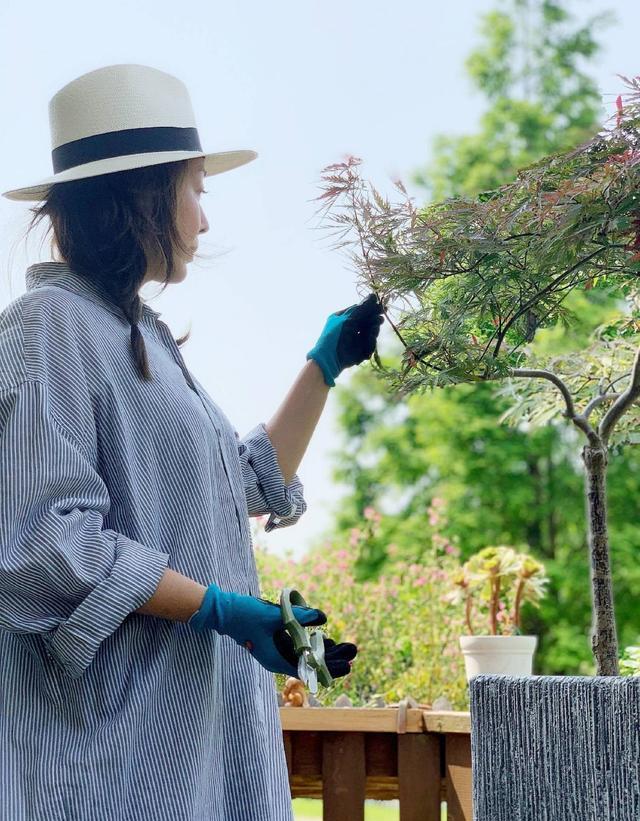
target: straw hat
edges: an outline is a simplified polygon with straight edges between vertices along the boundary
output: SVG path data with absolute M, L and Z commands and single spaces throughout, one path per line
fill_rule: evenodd
M 136 64 L 120 64 L 103 67 L 85 74 L 67 84 L 52 97 L 49 104 L 53 175 L 28 186 L 3 192 L 2 196 L 12 200 L 33 201 L 42 200 L 52 184 L 87 178 L 109 173 L 204 156 L 205 177 L 231 170 L 255 159 L 256 151 L 242 150 L 207 153 L 202 149 L 189 94 L 184 84 L 176 77 L 152 67 Z

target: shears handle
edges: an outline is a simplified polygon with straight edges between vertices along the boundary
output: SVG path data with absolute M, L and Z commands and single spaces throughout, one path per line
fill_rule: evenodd
M 318 630 L 312 630 L 310 634 L 305 627 L 298 622 L 293 613 L 293 606 L 308 607 L 306 601 L 297 590 L 290 588 L 284 588 L 281 593 L 280 602 L 282 613 L 283 622 L 293 641 L 295 654 L 305 656 L 308 664 L 315 670 L 320 683 L 327 687 L 334 682 L 325 662 L 323 633 Z
M 299 656 L 303 650 L 311 650 L 309 635 L 306 630 L 298 621 L 295 617 L 293 611 L 293 605 L 306 607 L 307 605 L 305 600 L 297 590 L 289 588 L 283 588 L 280 601 L 282 613 L 282 617 L 285 628 L 289 633 L 293 641 L 295 651 Z

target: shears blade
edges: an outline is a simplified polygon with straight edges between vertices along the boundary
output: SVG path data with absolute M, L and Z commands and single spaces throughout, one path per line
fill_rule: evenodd
M 298 666 L 298 677 L 309 689 L 312 694 L 316 695 L 318 691 L 316 670 L 308 663 L 305 650 L 304 650 L 299 659 Z

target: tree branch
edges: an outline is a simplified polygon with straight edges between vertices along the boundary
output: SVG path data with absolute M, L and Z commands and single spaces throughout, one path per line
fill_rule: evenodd
M 628 387 L 618 398 L 615 402 L 609 409 L 601 421 L 598 430 L 599 434 L 605 443 L 606 443 L 615 425 L 632 404 L 636 401 L 640 395 L 640 348 L 637 349 L 631 372 L 631 379 Z
M 592 411 L 598 406 L 604 402 L 617 399 L 621 394 L 615 393 L 606 393 L 598 396 L 591 400 L 587 405 L 582 415 L 587 419 Z
M 573 399 L 567 386 L 557 375 L 545 370 L 527 369 L 511 369 L 510 374 L 517 377 L 540 378 L 545 379 L 553 383 L 558 389 L 562 395 L 567 409 L 563 415 L 572 421 L 574 425 L 580 429 L 586 436 L 592 445 L 598 445 L 598 435 L 588 422 L 584 415 L 576 413 Z
M 511 369 L 512 376 L 535 378 L 542 378 L 551 381 L 560 391 L 565 401 L 567 409 L 565 415 L 569 418 L 576 416 L 573 400 L 566 384 L 556 375 L 549 371 L 544 370 L 526 369 Z
M 609 384 L 605 390 L 605 392 L 611 389 L 615 384 L 623 379 L 627 378 L 631 376 L 631 371 L 628 372 L 617 377 L 613 380 L 609 382 Z

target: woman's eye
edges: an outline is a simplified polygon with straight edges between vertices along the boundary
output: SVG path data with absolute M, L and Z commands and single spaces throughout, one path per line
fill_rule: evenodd
M 209 193 L 207 190 L 202 190 L 198 193 L 204 194 Z

